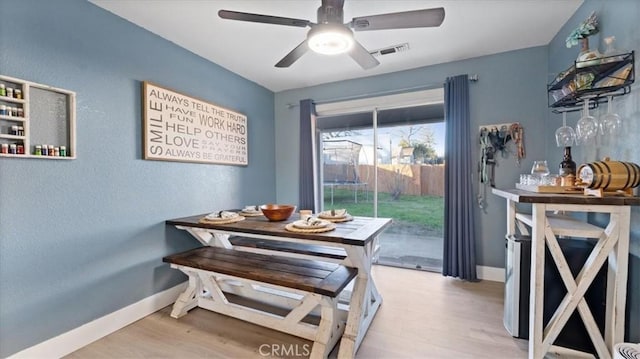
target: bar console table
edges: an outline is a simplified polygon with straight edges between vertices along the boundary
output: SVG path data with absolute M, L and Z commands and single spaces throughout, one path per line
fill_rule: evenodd
M 531 265 L 529 343 L 528 354 L 531 359 L 543 358 L 548 352 L 573 355 L 580 354 L 572 349 L 552 345 L 574 311 L 578 311 L 599 358 L 613 358 L 614 345 L 624 341 L 624 326 L 628 269 L 630 222 L 630 207 L 640 205 L 640 197 L 607 196 L 602 198 L 587 196 L 580 194 L 555 194 L 537 193 L 514 189 L 504 190 L 493 188 L 492 192 L 496 195 L 505 198 L 507 202 L 507 236 L 516 235 L 516 230 L 524 235 L 531 235 L 532 246 L 531 253 Z M 545 250 L 547 246 L 567 290 L 566 294 L 546 326 L 543 328 L 544 273 Z M 596 239 L 597 243 L 578 275 L 574 278 L 559 245 L 556 236 L 565 236 Z M 587 304 L 584 295 L 598 272 L 608 262 L 606 303 L 605 332 L 601 333 Z M 609 214 L 609 223 L 603 228 L 577 219 L 570 213 L 602 213 Z M 531 214 L 523 213 L 517 210 L 517 203 L 531 204 Z

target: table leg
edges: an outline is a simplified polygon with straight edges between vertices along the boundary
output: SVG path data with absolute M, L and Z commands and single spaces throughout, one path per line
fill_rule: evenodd
M 622 206 L 617 213 L 611 213 L 610 222 L 617 222 L 617 229 L 618 241 L 608 257 L 607 286 L 605 337 L 606 344 L 610 352 L 613 353 L 613 348 L 615 344 L 624 341 L 625 308 L 626 300 L 626 294 L 628 275 L 628 264 L 630 221 L 630 206 Z
M 507 231 L 506 233 L 507 237 L 511 236 L 516 234 L 516 202 L 515 202 L 511 200 L 507 199 Z
M 371 275 L 371 263 L 373 247 L 371 242 L 369 246 L 363 247 L 352 246 L 345 248 L 351 265 L 358 268 L 358 275 L 355 280 L 354 288 L 351 297 L 349 305 L 349 311 L 344 333 L 342 337 L 338 358 L 353 358 L 358 349 L 382 302 L 382 298 L 377 289 Z
M 530 359 L 540 359 L 544 357 L 546 353 L 543 349 L 543 311 L 544 289 L 545 246 L 545 227 L 547 226 L 546 211 L 546 206 L 543 204 L 532 204 L 532 217 L 533 221 L 532 234 L 530 294 L 530 312 L 529 335 L 529 346 L 528 351 Z
M 345 330 L 342 337 L 338 357 L 339 359 L 352 358 L 354 357 L 357 350 L 356 343 L 362 320 L 363 314 L 364 294 L 366 290 L 367 283 L 367 279 L 358 275 L 355 280 L 355 283 L 349 306 L 349 310 Z
M 195 308 L 198 304 L 198 299 L 202 292 L 202 287 L 196 275 L 190 272 L 185 272 L 189 277 L 188 285 L 184 292 L 180 294 L 178 298 L 174 304 L 170 316 L 177 319 L 187 314 L 189 310 Z

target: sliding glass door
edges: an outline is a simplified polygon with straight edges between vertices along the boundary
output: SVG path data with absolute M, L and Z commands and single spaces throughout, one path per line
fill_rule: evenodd
M 319 140 L 320 166 L 319 171 L 323 190 L 323 210 L 346 208 L 350 214 L 360 216 L 393 217 L 393 225 L 380 236 L 378 258 L 380 264 L 439 271 L 442 264 L 442 244 L 444 208 L 444 135 L 443 108 L 441 102 L 430 104 L 347 113 L 336 113 L 324 117 L 320 110 L 316 123 Z

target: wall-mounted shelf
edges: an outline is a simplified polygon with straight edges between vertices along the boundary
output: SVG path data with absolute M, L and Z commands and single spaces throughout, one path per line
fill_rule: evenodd
M 17 122 L 24 122 L 28 119 L 21 117 L 20 117 L 0 115 L 0 120 L 3 120 Z
M 560 74 L 547 86 L 549 107 L 556 109 L 555 112 L 577 111 L 581 109 L 580 105 L 586 99 L 590 99 L 592 109 L 605 101 L 608 96 L 620 96 L 629 93 L 635 78 L 635 56 L 633 50 L 632 52 L 581 62 L 577 61 L 568 69 Z
M 75 93 L 70 91 L 11 77 L 0 75 L 0 84 L 5 87 L 4 95 L 0 95 L 0 151 L 0 158 L 33 158 L 66 160 L 76 158 L 75 117 Z M 36 154 L 36 146 L 42 147 L 43 145 L 52 146 L 54 155 Z M 15 96 L 16 90 L 20 90 L 22 99 Z M 10 88 L 14 96 L 8 96 Z M 19 134 L 14 130 L 19 127 Z
M 0 138 L 10 139 L 14 140 L 18 140 L 25 141 L 23 140 L 27 137 L 23 136 L 13 135 L 5 134 L 1 134 L 0 132 Z
M 0 96 L 0 101 L 11 103 L 15 103 L 22 104 L 26 103 L 26 101 L 22 99 L 20 99 L 4 96 Z

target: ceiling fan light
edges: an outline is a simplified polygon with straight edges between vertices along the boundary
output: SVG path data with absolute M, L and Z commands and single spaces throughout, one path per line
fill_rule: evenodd
M 342 26 L 323 26 L 310 29 L 308 36 L 308 45 L 311 50 L 317 53 L 328 55 L 342 54 L 350 50 L 354 43 L 353 34 L 350 30 Z

